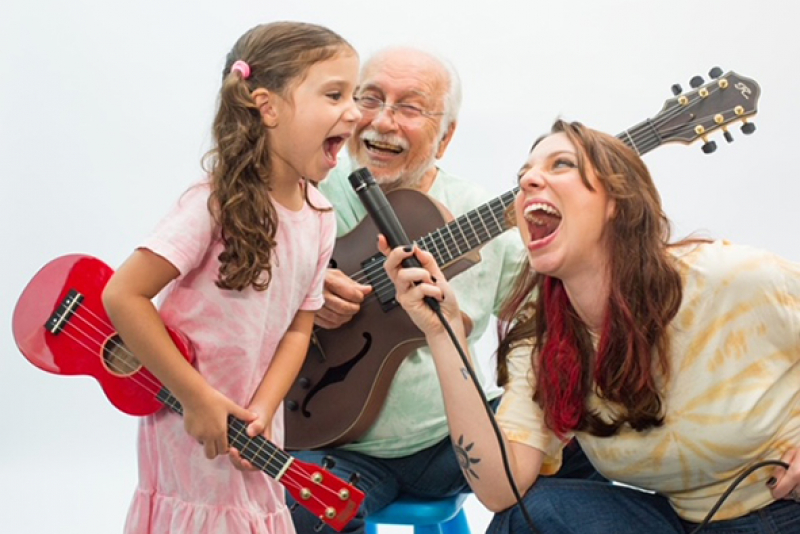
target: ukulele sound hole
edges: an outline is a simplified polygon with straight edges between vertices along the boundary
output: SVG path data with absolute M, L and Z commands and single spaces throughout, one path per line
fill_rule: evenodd
M 103 350 L 103 361 L 105 366 L 110 373 L 117 376 L 124 377 L 134 374 L 141 368 L 141 364 L 123 342 L 119 335 L 115 334 L 109 338 L 104 345 Z

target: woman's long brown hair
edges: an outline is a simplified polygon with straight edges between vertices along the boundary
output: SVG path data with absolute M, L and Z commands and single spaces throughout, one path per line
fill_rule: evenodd
M 267 193 L 272 187 L 269 134 L 251 94 L 256 88 L 264 88 L 288 99 L 293 88 L 300 83 L 310 67 L 318 62 L 328 60 L 344 52 L 355 53 L 352 47 L 339 35 L 324 27 L 299 22 L 278 22 L 256 26 L 241 36 L 227 56 L 217 112 L 213 124 L 214 148 L 204 156 L 204 165 L 209 173 L 212 191 L 209 200 L 209 208 L 219 226 L 225 250 L 219 255 L 220 267 L 217 285 L 224 289 L 242 290 L 251 285 L 258 290 L 266 290 L 271 279 L 272 267 L 271 262 L 278 222 L 277 213 Z M 240 59 L 249 65 L 251 74 L 246 81 L 238 71 L 231 71 L 232 64 Z
M 585 169 L 592 168 L 616 208 L 609 224 L 610 268 L 610 294 L 599 342 L 596 351 L 586 326 L 571 305 L 561 280 L 523 269 L 500 312 L 499 331 L 501 340 L 498 352 L 498 382 L 504 386 L 508 381 L 508 358 L 510 351 L 530 346 L 535 379 L 533 400 L 542 407 L 547 425 L 560 437 L 572 430 L 585 431 L 598 436 L 614 435 L 625 423 L 640 431 L 663 424 L 663 405 L 658 386 L 669 378 L 667 327 L 678 311 L 682 298 L 682 283 L 679 273 L 668 252 L 671 225 L 663 211 L 659 194 L 646 167 L 637 154 L 618 139 L 575 123 L 556 121 L 550 133 L 564 132 L 577 149 L 579 170 L 585 186 L 592 190 Z M 612 404 L 611 414 L 600 415 L 587 407 L 587 399 L 594 388 L 600 398 Z

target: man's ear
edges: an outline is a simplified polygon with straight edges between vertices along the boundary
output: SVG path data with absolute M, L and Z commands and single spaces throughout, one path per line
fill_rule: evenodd
M 264 125 L 271 129 L 278 125 L 278 114 L 276 104 L 277 95 L 263 88 L 257 88 L 251 95 L 261 115 Z
M 457 122 L 453 120 L 450 124 L 447 130 L 442 137 L 439 143 L 436 154 L 436 159 L 441 159 L 443 156 L 451 140 L 457 126 Z

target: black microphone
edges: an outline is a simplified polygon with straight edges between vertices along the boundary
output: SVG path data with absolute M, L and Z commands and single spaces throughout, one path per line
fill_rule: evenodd
M 360 168 L 351 173 L 348 178 L 351 185 L 379 230 L 385 237 L 389 246 L 393 248 L 400 246 L 408 246 L 412 244 L 383 192 L 367 168 Z M 402 265 L 406 267 L 422 267 L 415 255 L 403 260 Z M 439 310 L 439 302 L 431 297 L 424 297 L 425 302 L 434 310 Z

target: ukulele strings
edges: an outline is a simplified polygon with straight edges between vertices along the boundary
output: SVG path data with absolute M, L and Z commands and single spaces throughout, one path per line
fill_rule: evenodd
M 696 98 L 684 106 L 680 106 L 649 121 L 653 128 L 639 136 L 638 143 L 634 143 L 628 129 L 616 137 L 622 141 L 630 140 L 629 145 L 639 154 L 647 153 L 660 145 L 662 137 L 654 128 L 662 126 L 679 115 L 694 108 L 705 100 L 721 90 L 717 83 L 708 88 L 709 94 L 706 98 Z M 373 285 L 374 291 L 366 296 L 361 308 L 380 302 L 378 295 L 391 287 L 392 283 L 385 271 L 382 273 L 385 257 L 363 269 L 352 274 L 353 280 L 361 284 L 368 284 L 372 280 L 377 281 Z M 664 134 L 673 135 L 681 130 L 692 130 L 695 124 L 699 124 L 711 118 L 713 113 L 702 117 L 696 117 L 691 121 L 663 131 Z M 450 246 L 454 246 L 457 253 L 456 257 L 461 256 L 461 243 L 451 230 L 449 244 L 447 237 L 442 235 L 443 246 L 450 252 Z M 436 244 L 429 248 L 419 245 L 427 239 L 436 240 L 431 236 L 435 233 L 442 233 L 440 229 L 431 232 L 413 243 L 424 250 L 431 252 L 433 248 L 442 257 L 441 252 Z M 466 213 L 445 226 L 461 219 L 467 220 L 474 233 L 478 233 Z M 469 252 L 473 247 L 469 245 L 469 239 L 462 233 L 466 244 L 464 248 Z M 731 107 L 723 112 L 733 112 Z M 456 226 L 461 227 L 459 222 Z
M 61 332 L 91 353 L 104 353 L 104 343 L 96 339 L 87 331 L 82 329 L 70 320 Z M 163 386 L 154 379 L 147 375 L 137 374 L 140 368 L 132 365 L 125 360 L 121 360 L 128 368 L 117 367 L 112 370 L 120 374 L 132 373 L 127 378 L 147 392 L 156 395 Z M 86 312 L 102 326 L 115 332 L 114 328 L 91 310 L 87 308 L 80 308 L 72 315 L 73 319 L 78 318 L 89 328 L 104 339 L 106 336 L 103 331 L 84 316 L 82 310 Z M 254 453 L 254 457 L 265 465 L 263 470 L 269 474 L 268 468 L 277 469 L 275 477 L 280 470 L 281 464 L 271 464 L 275 452 L 267 456 L 259 445 L 258 450 Z M 291 471 L 287 470 L 281 478 L 279 482 L 296 489 L 302 489 L 302 479 L 296 479 Z M 135 360 L 134 356 L 124 343 L 118 343 L 112 338 L 107 342 L 114 349 L 118 349 L 127 356 Z M 309 479 L 314 473 L 300 464 L 295 466 L 297 471 Z M 247 441 L 253 439 L 248 436 L 242 436 L 240 431 L 233 436 L 235 441 L 244 442 L 246 447 Z M 69 332 L 70 326 L 87 340 L 96 345 L 94 348 L 89 346 L 79 337 Z M 339 497 L 339 493 L 325 486 L 318 487 Z M 311 494 L 317 504 L 325 505 L 324 501 Z M 286 453 L 292 463 L 294 458 Z M 273 444 L 277 452 L 279 448 Z M 140 376 L 146 379 L 141 381 Z

